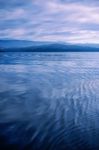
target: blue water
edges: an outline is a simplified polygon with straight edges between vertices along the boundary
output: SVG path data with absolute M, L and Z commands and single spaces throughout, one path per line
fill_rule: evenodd
M 19 52 L 19 53 L 6 52 L 4 53 L 0 53 L 0 150 L 66 150 L 99 150 L 99 53 L 58 53 L 33 53 L 29 52 L 23 53 Z

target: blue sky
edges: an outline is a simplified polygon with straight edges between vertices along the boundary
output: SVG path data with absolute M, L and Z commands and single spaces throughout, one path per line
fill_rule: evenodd
M 0 0 L 0 38 L 7 38 L 14 39 L 42 41 L 58 41 L 74 43 L 99 43 L 99 0 L 46 0 L 8 0 L 10 1 L 4 0 Z

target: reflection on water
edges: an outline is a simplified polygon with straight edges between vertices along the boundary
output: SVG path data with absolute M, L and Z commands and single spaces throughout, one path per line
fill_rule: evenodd
M 0 53 L 0 150 L 41 150 L 99 150 L 99 53 L 33 53 L 12 53 Z

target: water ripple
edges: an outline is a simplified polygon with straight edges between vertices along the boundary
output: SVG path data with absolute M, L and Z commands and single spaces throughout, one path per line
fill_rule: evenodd
M 11 150 L 86 150 L 98 150 L 99 148 L 99 95 L 99 54 L 83 54 L 79 53 L 53 54 L 25 53 L 20 55 L 11 53 L 9 54 L 5 53 L 0 56 L 1 58 L 0 63 L 0 150 L 8 150 L 8 148 Z M 28 54 L 28 58 L 26 57 Z

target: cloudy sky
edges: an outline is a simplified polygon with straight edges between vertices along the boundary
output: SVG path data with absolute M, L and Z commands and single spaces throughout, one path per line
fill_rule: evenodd
M 20 39 L 24 40 L 47 41 L 59 41 L 75 43 L 99 43 L 99 0 L 0 0 L 0 38 Z

